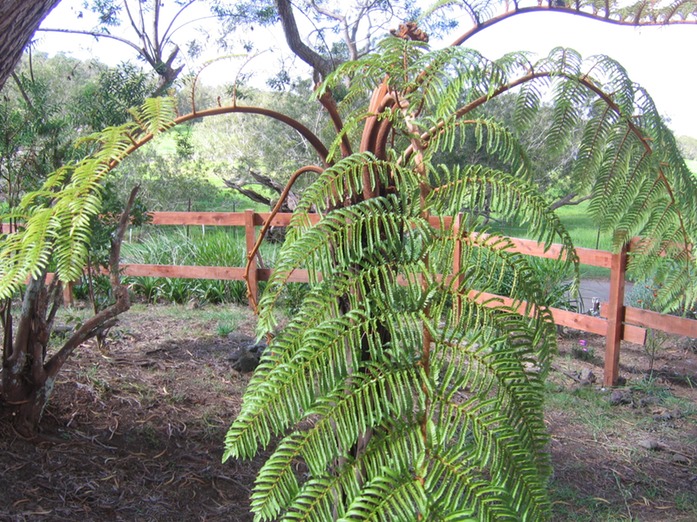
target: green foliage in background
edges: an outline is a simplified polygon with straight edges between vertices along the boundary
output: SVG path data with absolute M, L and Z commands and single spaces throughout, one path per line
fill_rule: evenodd
M 246 245 L 243 237 L 238 239 L 230 232 L 210 231 L 201 236 L 197 233 L 191 237 L 182 232 L 166 235 L 162 234 L 146 238 L 140 242 L 127 245 L 124 251 L 123 259 L 124 263 L 204 266 L 241 267 L 245 262 Z M 243 281 L 208 280 L 144 277 L 129 277 L 125 279 L 135 294 L 141 296 L 150 302 L 162 301 L 180 303 L 192 301 L 215 303 L 247 303 L 246 288 Z

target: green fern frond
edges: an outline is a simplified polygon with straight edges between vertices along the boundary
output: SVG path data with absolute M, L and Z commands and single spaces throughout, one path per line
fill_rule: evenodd
M 137 113 L 139 123 L 128 123 L 118 127 L 112 127 L 83 139 L 79 144 L 95 144 L 95 149 L 91 155 L 81 160 L 63 167 L 50 174 L 40 189 L 25 196 L 15 214 L 23 217 L 24 225 L 20 230 L 5 237 L 0 244 L 0 298 L 9 297 L 23 284 L 29 275 L 35 278 L 46 270 L 51 259 L 55 261 L 55 271 L 62 282 L 74 281 L 81 275 L 87 256 L 87 247 L 90 237 L 90 219 L 99 213 L 101 206 L 101 181 L 107 172 L 126 157 L 133 144 L 133 132 L 150 132 L 155 129 L 162 130 L 171 125 L 171 120 L 166 120 L 174 114 L 175 101 L 171 99 L 148 100 Z
M 429 140 L 428 144 L 432 154 L 439 152 L 447 152 L 452 153 L 456 147 L 465 148 L 468 136 L 473 136 L 475 143 L 475 150 L 484 152 L 488 155 L 501 161 L 515 175 L 526 179 L 530 179 L 532 169 L 525 151 L 513 133 L 503 125 L 495 121 L 486 119 L 463 119 L 452 115 L 449 119 L 440 121 L 430 128 L 437 128 L 437 132 L 429 132 Z
M 697 4 L 692 0 L 676 0 L 672 2 L 658 3 L 647 3 L 641 0 L 629 4 L 615 0 L 578 0 L 571 3 L 564 3 L 558 4 L 550 3 L 536 4 L 519 2 L 506 6 L 508 14 L 512 16 L 524 9 L 531 10 L 536 8 L 574 14 L 578 13 L 599 20 L 627 26 L 683 24 L 697 24 Z M 444 7 L 453 7 L 460 6 L 471 18 L 476 26 L 485 25 L 497 16 L 501 16 L 501 2 L 497 0 L 478 0 L 474 1 L 456 0 L 440 0 L 429 7 L 424 16 Z
M 423 487 L 417 479 L 409 473 L 398 473 L 389 469 L 385 469 L 383 474 L 370 481 L 363 489 L 360 495 L 356 497 L 348 508 L 346 515 L 340 519 L 345 522 L 369 520 L 384 521 L 413 519 L 415 513 L 427 513 L 427 507 L 428 502 Z
M 161 132 L 171 127 L 177 115 L 177 107 L 172 98 L 165 97 L 147 98 L 140 107 L 130 109 L 129 111 L 135 121 L 141 128 L 144 133 L 156 135 Z

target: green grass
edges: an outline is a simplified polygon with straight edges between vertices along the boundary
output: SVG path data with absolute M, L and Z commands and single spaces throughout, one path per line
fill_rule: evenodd
M 611 236 L 607 233 L 599 235 L 597 226 L 595 226 L 593 219 L 588 210 L 589 202 L 584 202 L 578 205 L 561 207 L 557 210 L 557 214 L 569 233 L 576 247 L 580 247 L 611 251 Z M 581 265 L 581 275 L 585 278 L 609 278 L 609 269 L 585 265 Z M 531 235 L 526 235 L 524 227 L 505 226 L 500 230 L 511 237 L 526 238 L 531 238 Z
M 594 221 L 588 210 L 589 202 L 585 202 L 574 206 L 564 206 L 557 210 L 557 214 L 569 233 L 576 246 L 604 250 L 609 250 L 611 246 L 611 237 L 607 234 L 602 234 L 598 237 L 598 228 L 594 225 Z M 530 238 L 530 235 L 526 235 L 524 227 L 510 226 L 503 226 L 502 231 L 513 237 Z
M 546 384 L 545 409 L 554 418 L 560 415 L 573 420 L 574 432 L 569 433 L 560 428 L 560 433 L 551 435 L 561 441 L 566 440 L 570 448 L 575 444 L 608 449 L 607 458 L 617 462 L 594 470 L 593 461 L 575 457 L 560 464 L 565 473 L 549 483 L 553 508 L 553 520 L 594 522 L 599 521 L 646 521 L 655 519 L 635 515 L 633 507 L 639 499 L 658 505 L 674 504 L 675 509 L 688 517 L 697 515 L 697 498 L 689 490 L 689 486 L 676 491 L 657 475 L 652 475 L 650 467 L 634 464 L 645 463 L 646 450 L 637 447 L 637 441 L 644 437 L 662 440 L 674 440 L 677 447 L 689 442 L 689 425 L 680 428 L 654 419 L 652 412 L 655 408 L 680 411 L 681 418 L 693 417 L 696 412 L 694 402 L 674 394 L 671 387 L 651 379 L 636 380 L 627 390 L 631 390 L 634 403 L 612 406 L 609 401 L 610 392 L 593 387 L 572 387 L 565 381 L 548 380 Z M 624 477 L 617 470 L 634 469 L 631 481 Z M 585 484 L 584 478 L 592 475 L 599 480 Z M 647 406 L 641 407 L 641 401 L 646 401 Z M 689 520 L 680 516 L 676 520 Z
M 159 307 L 153 307 L 147 304 L 139 303 L 134 303 L 130 309 L 135 312 L 141 312 L 147 309 L 150 315 L 165 317 L 173 317 L 183 321 L 194 322 L 204 324 L 210 322 L 229 323 L 238 325 L 247 320 L 253 315 L 250 309 L 244 305 L 238 306 L 223 306 L 217 305 L 213 306 L 191 307 L 183 305 L 170 305 Z
M 176 265 L 244 267 L 246 251 L 244 239 L 237 234 L 230 234 L 220 230 L 214 230 L 202 235 L 187 235 L 182 231 L 151 236 L 139 243 L 124 245 L 122 260 L 126 263 Z M 211 303 L 246 303 L 246 287 L 243 281 L 208 280 L 142 277 L 129 277 L 126 282 L 131 285 L 134 292 L 151 302 L 162 301 L 177 303 L 185 303 L 193 300 Z
M 697 176 L 697 160 L 686 160 L 687 167 Z
M 133 243 L 125 243 L 123 247 L 123 261 L 127 263 L 178 265 L 242 267 L 245 263 L 246 248 L 243 229 L 239 227 L 160 227 L 144 226 Z M 137 294 L 152 302 L 161 301 L 173 303 L 185 303 L 193 300 L 212 303 L 246 303 L 246 288 L 243 281 L 170 279 L 147 277 L 134 277 L 127 280 Z M 567 206 L 558 210 L 558 215 L 569 231 L 575 244 L 580 247 L 610 249 L 610 238 L 606 235 L 599 235 L 588 212 L 588 202 L 577 206 Z M 263 243 L 260 254 L 266 267 L 274 267 L 280 244 Z M 601 278 L 610 276 L 607 269 L 582 265 L 580 274 L 585 278 Z M 513 237 L 526 237 L 521 227 L 505 227 L 500 231 Z M 291 306 L 298 301 L 300 296 L 291 295 L 289 301 Z M 220 332 L 226 331 L 230 327 L 221 321 Z
M 594 437 L 598 437 L 610 431 L 620 417 L 620 413 L 610 405 L 607 394 L 599 391 L 593 387 L 583 387 L 572 389 L 567 389 L 552 383 L 547 382 L 547 392 L 545 399 L 546 408 L 558 411 L 572 412 L 575 419 L 585 426 L 590 434 Z

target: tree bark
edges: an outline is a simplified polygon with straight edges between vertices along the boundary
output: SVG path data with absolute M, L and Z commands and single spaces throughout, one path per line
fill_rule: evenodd
M 583 202 L 591 199 L 592 195 L 583 196 L 576 200 L 573 199 L 577 196 L 577 192 L 572 192 L 554 202 L 549 206 L 549 210 L 553 211 L 563 206 L 569 206 L 578 205 Z
M 276 0 L 276 5 L 287 43 L 292 52 L 306 63 L 312 67 L 320 80 L 325 78 L 336 67 L 332 62 L 313 50 L 302 41 L 293 12 L 290 0 Z
M 275 204 L 276 200 L 265 195 L 248 186 L 258 184 L 268 188 L 280 195 L 285 187 L 271 178 L 260 173 L 258 173 L 250 169 L 249 174 L 254 181 L 242 178 L 234 179 L 223 179 L 226 186 L 234 190 L 256 202 L 268 205 L 272 208 Z M 299 200 L 299 196 L 291 190 L 288 194 L 279 212 L 289 213 L 294 211 Z
M 42 21 L 54 7 L 58 4 L 61 0 L 3 0 L 0 4 L 0 90 L 20 59 L 23 51 L 29 42 Z
M 47 288 L 44 275 L 38 279 L 32 279 L 25 293 L 22 310 L 14 342 L 6 346 L 3 356 L 3 370 L 0 374 L 0 388 L 3 402 L 13 409 L 15 430 L 28 438 L 34 435 L 51 394 L 59 371 L 72 353 L 84 342 L 115 324 L 117 316 L 131 308 L 127 287 L 121 285 L 119 273 L 120 248 L 125 231 L 128 226 L 130 212 L 139 187 L 135 187 L 132 191 L 112 240 L 110 256 L 110 280 L 115 302 L 83 323 L 58 351 L 49 357 L 47 349 L 55 315 L 61 300 L 61 285 L 56 277 Z

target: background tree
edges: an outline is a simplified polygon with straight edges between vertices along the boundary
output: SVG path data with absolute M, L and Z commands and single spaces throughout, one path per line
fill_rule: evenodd
M 620 25 L 645 25 L 694 24 L 697 16 L 693 2 L 684 2 L 677 6 L 644 8 L 640 5 L 622 7 L 616 2 L 608 2 L 600 9 L 591 1 L 577 2 L 570 6 L 532 1 L 505 2 L 489 0 L 475 4 L 463 2 L 439 2 L 441 15 L 427 29 L 447 31 L 455 25 L 449 9 L 468 13 L 473 24 L 472 28 L 461 36 L 458 44 L 485 28 L 513 16 L 538 11 L 555 10 L 567 13 L 574 12 L 583 16 Z M 331 54 L 328 50 L 335 44 L 304 42 L 304 47 L 293 44 L 290 49 L 320 72 L 328 69 L 324 65 L 335 66 L 342 60 L 340 55 L 350 56 L 348 49 L 357 48 L 357 56 L 371 48 L 366 42 L 375 41 L 375 36 L 383 33 L 384 24 L 395 26 L 395 19 L 390 17 L 394 12 L 402 22 L 420 13 L 411 4 L 366 1 L 354 3 L 348 9 L 315 2 L 304 3 L 304 11 L 315 18 L 314 23 L 324 20 L 325 26 L 314 33 L 326 39 L 336 31 L 338 18 L 344 35 L 348 32 L 349 40 L 337 47 L 345 50 Z M 0 54 L 3 58 L 0 70 L 0 88 L 20 57 L 22 50 L 30 40 L 39 23 L 60 0 L 5 1 L 2 8 L 3 37 L 0 41 Z M 269 25 L 280 21 L 292 41 L 301 40 L 292 4 L 285 0 L 257 2 L 210 1 L 213 12 L 233 28 L 242 23 Z M 140 22 L 135 16 L 140 14 L 141 5 L 130 11 L 136 22 L 135 32 L 148 39 L 153 47 L 159 46 L 159 52 L 145 51 L 154 65 L 166 68 L 174 48 L 167 47 L 173 26 L 160 32 L 161 38 L 146 37 Z M 100 3 L 108 8 L 99 11 L 112 24 L 122 2 L 112 0 Z M 140 53 L 141 36 L 127 43 Z M 177 0 L 178 9 L 188 9 L 191 2 Z M 359 38 L 361 22 L 367 27 L 364 38 Z M 379 22 L 373 22 L 373 15 L 378 17 Z M 325 54 L 317 53 L 316 49 L 322 49 Z M 404 12 L 399 12 L 400 6 L 405 6 Z
M 500 122 L 516 134 L 528 156 L 535 183 L 549 201 L 551 210 L 568 205 L 576 205 L 588 200 L 590 196 L 582 185 L 581 179 L 572 175 L 574 160 L 578 154 L 583 124 L 589 119 L 590 115 L 582 116 L 575 132 L 571 133 L 568 142 L 560 145 L 549 140 L 548 136 L 554 121 L 553 107 L 548 103 L 543 103 L 534 119 L 522 128 L 516 124 L 517 100 L 516 95 L 505 95 L 497 98 L 476 112 L 479 117 Z M 494 158 L 487 158 L 485 153 L 477 147 L 476 137 L 472 129 L 464 129 L 460 132 L 467 133 L 463 138 L 467 145 L 463 149 L 440 154 L 439 161 L 451 165 L 461 162 L 486 162 L 489 167 L 500 168 L 501 164 Z M 582 115 L 587 113 L 588 99 L 575 100 L 576 108 Z
M 683 136 L 678 138 L 678 142 L 682 152 L 685 158 L 693 161 L 697 161 L 697 138 Z
M 84 123 L 78 121 L 82 111 L 78 108 L 81 88 L 94 80 L 97 71 L 94 65 L 60 55 L 49 59 L 45 54 L 28 55 L 12 74 L 10 83 L 1 91 L 0 113 L 3 123 L 1 128 L 0 171 L 1 182 L 0 195 L 7 206 L 12 209 L 26 191 L 38 188 L 49 173 L 57 168 L 64 162 L 73 158 L 76 152 L 72 144 Z
M 293 171 L 308 163 L 317 162 L 316 152 L 302 136 L 284 124 L 259 115 L 236 115 L 220 118 L 208 119 L 196 124 L 192 133 L 193 156 L 210 164 L 226 186 L 258 203 L 273 207 Z M 241 101 L 247 104 L 261 106 L 278 111 L 302 123 L 316 135 L 323 136 L 331 132 L 326 114 L 319 106 L 312 106 L 309 110 L 307 101 L 311 96 L 309 82 L 302 82 L 285 92 L 265 92 L 249 88 L 245 89 Z M 303 188 L 309 184 L 309 180 L 305 179 L 296 185 L 283 208 L 292 211 Z
M 172 85 L 185 67 L 180 61 L 180 46 L 173 35 L 186 21 L 184 14 L 195 4 L 197 0 L 174 0 L 170 2 L 135 0 L 107 0 L 84 3 L 84 10 L 97 14 L 98 20 L 97 27 L 82 29 L 73 27 L 61 28 L 41 27 L 40 31 L 70 33 L 112 40 L 130 47 L 157 75 L 159 79 L 158 85 L 151 94 L 155 96 L 163 95 Z M 124 26 L 128 26 L 128 31 L 132 36 L 121 36 Z M 86 18 L 80 10 L 76 15 L 76 21 Z
M 300 60 L 311 67 L 316 82 L 324 78 L 339 65 L 347 60 L 355 60 L 373 50 L 376 42 L 399 22 L 418 19 L 422 11 L 413 0 L 399 2 L 389 1 L 359 0 L 352 2 L 326 1 L 313 1 L 291 2 L 287 0 L 265 0 L 261 2 L 214 2 L 214 10 L 223 24 L 228 28 L 281 25 L 289 49 Z M 454 27 L 453 21 L 437 14 L 429 25 L 431 32 L 443 31 Z M 287 75 L 285 69 L 281 69 L 278 77 L 282 84 Z M 310 25 L 309 31 L 300 29 Z
M 95 140 L 74 141 L 81 135 L 108 124 L 114 133 L 126 119 L 128 113 L 119 107 L 127 98 L 130 102 L 145 98 L 148 79 L 128 67 L 109 69 L 95 62 L 83 62 L 60 55 L 51 58 L 31 54 L 12 76 L 13 80 L 3 88 L 0 116 L 4 121 L 0 152 L 3 205 L 2 221 L 21 224 L 18 231 L 2 238 L 2 245 L 16 250 L 28 233 L 28 244 L 43 242 L 30 234 L 41 208 L 53 205 L 60 207 L 61 198 L 56 193 L 62 189 L 80 184 L 80 173 L 96 165 L 80 163 L 84 155 L 99 149 Z M 27 435 L 35 429 L 50 395 L 56 375 L 71 352 L 84 341 L 101 333 L 113 324 L 113 319 L 128 308 L 127 294 L 118 279 L 118 257 L 120 241 L 133 206 L 139 209 L 137 222 L 142 221 L 142 212 L 133 192 L 116 201 L 113 186 L 106 184 L 95 196 L 83 192 L 72 193 L 75 205 L 93 207 L 103 201 L 107 202 L 100 214 L 94 212 L 79 223 L 67 237 L 80 241 L 86 255 L 80 259 L 89 267 L 106 266 L 111 269 L 112 302 L 99 307 L 92 291 L 95 315 L 87 321 L 55 352 L 49 348 L 56 313 L 62 301 L 62 282 L 76 281 L 83 273 L 71 270 L 64 280 L 46 281 L 47 266 L 32 272 L 33 277 L 22 294 L 21 312 L 13 316 L 14 296 L 5 291 L 0 309 L 3 331 L 3 370 L 0 374 L 2 400 L 16 409 L 17 428 Z M 71 258 L 75 253 L 60 249 L 58 237 L 47 240 L 51 245 L 39 257 L 61 265 L 60 256 Z M 4 278 L 18 268 L 19 260 L 11 255 L 0 270 Z M 118 149 L 101 162 L 111 162 Z M 81 164 L 82 169 L 63 166 Z M 53 218 L 60 214 L 58 207 Z
M 182 125 L 149 146 L 138 150 L 131 155 L 128 161 L 109 176 L 120 186 L 119 192 L 123 198 L 127 187 L 137 184 L 141 187 L 140 198 L 149 211 L 163 210 L 172 211 L 232 211 L 251 207 L 244 204 L 243 198 L 235 197 L 224 190 L 218 165 L 177 146 L 178 140 L 190 140 L 194 138 L 186 136 L 195 132 L 191 127 Z

